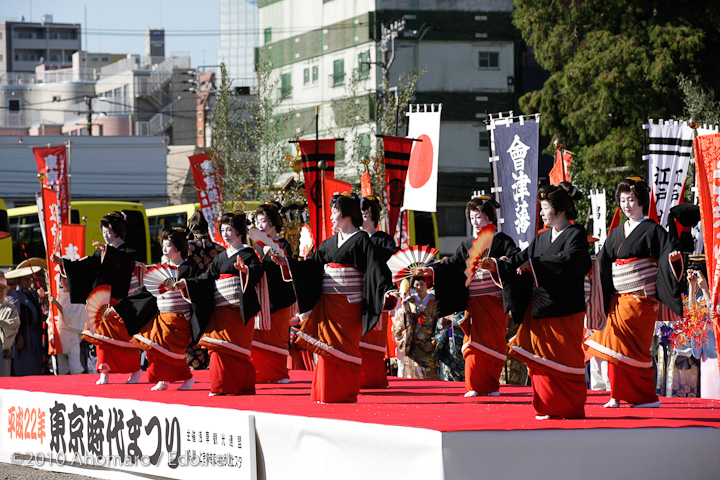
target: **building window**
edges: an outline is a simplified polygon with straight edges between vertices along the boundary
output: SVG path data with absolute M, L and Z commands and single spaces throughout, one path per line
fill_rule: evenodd
M 465 207 L 461 206 L 437 206 L 438 236 L 463 236 L 467 235 L 467 221 L 465 213 Z
M 292 88 L 291 73 L 281 74 L 280 98 L 288 96 L 291 92 Z
M 495 69 L 499 68 L 499 52 L 484 52 L 480 51 L 479 54 L 479 65 L 478 63 L 480 69 Z
M 310 83 L 310 70 L 309 68 L 305 68 L 303 72 L 303 84 L 306 85 L 309 83 Z
M 333 62 L 333 74 L 331 75 L 332 87 L 337 86 L 343 84 L 345 75 L 344 68 L 344 59 L 340 59 Z
M 318 66 L 313 66 L 312 69 L 312 83 L 317 83 L 318 81 L 319 75 L 319 71 Z
M 485 130 L 481 130 L 479 133 L 479 149 L 482 150 L 487 150 L 489 147 L 489 143 L 488 132 Z
M 264 30 L 264 44 L 268 44 L 272 42 L 272 29 L 273 28 L 269 27 Z
M 21 99 L 9 99 L 8 102 L 8 110 L 10 114 L 19 114 L 21 105 L 20 100 Z
M 363 80 L 368 78 L 370 73 L 370 52 L 369 51 L 365 52 L 361 52 L 358 56 L 358 79 Z

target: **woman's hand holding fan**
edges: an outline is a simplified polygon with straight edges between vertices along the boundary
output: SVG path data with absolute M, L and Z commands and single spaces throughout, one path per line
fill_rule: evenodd
M 468 253 L 468 257 L 466 260 L 466 267 L 465 271 L 466 279 L 465 285 L 468 286 L 472 280 L 473 277 L 479 268 L 485 268 L 480 265 L 482 260 L 488 258 L 495 232 L 495 224 L 489 224 L 482 228 L 478 235 L 474 240 Z
M 393 277 L 393 281 L 397 283 L 416 275 L 422 275 L 420 271 L 427 271 L 420 269 L 431 268 L 427 265 L 433 261 L 438 252 L 435 248 L 422 245 L 415 245 L 401 250 L 396 253 L 387 261 L 387 265 L 390 270 Z

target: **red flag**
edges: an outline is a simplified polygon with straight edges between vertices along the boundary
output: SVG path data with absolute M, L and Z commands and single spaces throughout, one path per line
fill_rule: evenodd
M 41 186 L 45 188 L 50 188 L 58 192 L 59 218 L 60 223 L 69 223 L 69 187 L 67 174 L 66 145 L 61 146 L 42 148 L 34 148 L 33 151 L 39 174 L 46 175 Z
M 62 232 L 61 239 L 61 255 L 65 258 L 72 260 L 79 260 L 85 256 L 85 225 L 71 225 L 63 224 L 61 231 Z
M 332 230 L 332 225 L 329 218 L 330 216 L 330 201 L 335 194 L 350 193 L 352 187 L 350 183 L 333 178 L 325 178 L 325 181 L 323 189 L 324 199 L 324 205 L 328 206 L 327 211 L 327 215 L 324 219 L 324 235 L 320 241 L 316 243 L 318 245 L 326 239 L 331 237 L 334 233 Z
M 403 203 L 405 183 L 414 139 L 405 137 L 389 136 L 382 136 L 384 148 L 385 181 L 386 189 L 385 200 L 387 208 L 387 218 L 388 234 L 394 237 L 398 222 L 399 213 Z
M 659 223 L 659 221 L 657 209 L 656 196 L 654 191 L 654 187 L 652 187 L 651 190 L 649 201 L 648 214 L 648 218 L 651 219 L 657 223 Z
M 303 172 L 310 219 L 310 226 L 318 246 L 325 237 L 322 233 L 323 218 L 328 224 L 329 213 L 323 211 L 321 172 L 317 165 L 319 160 L 326 160 L 327 166 L 324 175 L 324 179 L 334 179 L 335 153 L 335 147 L 336 139 L 309 140 L 299 140 L 298 144 L 302 157 Z
M 610 225 L 608 229 L 608 235 L 612 230 L 620 225 L 621 217 L 621 210 L 617 207 L 616 210 L 611 221 Z
M 363 197 L 373 196 L 371 176 L 368 170 L 361 176 L 361 193 Z
M 53 253 L 57 252 L 59 245 L 61 224 L 59 218 L 58 194 L 54 189 L 46 188 L 42 188 L 41 194 L 43 219 L 46 239 L 47 265 L 50 279 L 49 284 L 50 292 L 53 297 L 58 298 L 58 287 L 60 282 L 61 266 L 51 261 Z M 49 345 L 48 354 L 55 354 L 62 353 L 62 348 L 57 328 L 58 311 L 56 306 L 51 303 L 48 321 L 48 343 Z
M 572 152 L 563 150 L 562 153 L 556 151 L 556 158 L 555 163 L 549 174 L 549 180 L 551 185 L 558 185 L 563 181 L 571 182 L 570 167 L 573 159 L 572 156 Z
M 697 180 L 700 210 L 707 269 L 707 278 L 711 293 L 710 303 L 718 314 L 720 310 L 719 296 L 720 290 L 720 264 L 718 260 L 720 249 L 715 248 L 715 240 L 720 234 L 720 209 L 714 208 L 720 198 L 720 169 L 717 164 L 720 160 L 720 134 L 698 136 L 694 140 L 694 149 L 696 156 Z M 720 338 L 720 324 L 717 316 L 713 316 L 715 338 Z M 720 365 L 720 355 L 718 361 Z
M 198 154 L 189 157 L 189 159 L 197 193 L 202 212 L 208 223 L 210 237 L 220 244 L 225 244 L 220 236 L 218 222 L 224 210 L 223 196 L 222 191 L 222 170 L 218 171 L 211 158 L 206 154 Z

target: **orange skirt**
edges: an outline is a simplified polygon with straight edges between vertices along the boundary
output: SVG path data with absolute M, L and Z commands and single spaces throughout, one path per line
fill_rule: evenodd
M 131 342 L 131 338 L 124 323 L 115 313 L 109 313 L 92 334 L 83 334 L 83 339 L 96 345 L 98 370 L 103 370 L 103 365 L 107 367 L 109 373 L 132 373 L 141 369 L 140 360 L 140 350 Z
M 388 322 L 388 312 L 384 311 L 381 316 L 376 327 L 360 338 L 360 348 L 362 359 L 362 370 L 358 378 L 359 378 L 361 388 L 378 389 L 388 387 L 387 370 L 385 359 L 386 357 L 386 345 L 387 339 L 386 326 Z
M 254 322 L 243 323 L 241 315 L 237 307 L 225 306 L 218 306 L 213 309 L 210 320 L 203 336 L 198 344 L 206 348 L 211 351 L 221 351 L 229 355 L 249 360 L 251 355 L 251 345 L 253 340 L 254 330 Z
M 467 308 L 470 314 L 467 320 L 460 325 L 470 334 L 465 336 L 463 347 L 463 355 L 465 362 L 465 383 L 467 391 L 475 391 L 482 395 L 498 391 L 500 375 L 505 364 L 507 348 L 506 338 L 508 318 L 504 311 L 502 298 L 488 295 L 469 297 Z
M 252 345 L 251 359 L 256 371 L 256 383 L 272 383 L 289 378 L 287 363 L 289 353 L 288 349 L 289 335 L 289 323 L 291 315 L 291 306 L 271 313 L 271 330 L 255 330 Z

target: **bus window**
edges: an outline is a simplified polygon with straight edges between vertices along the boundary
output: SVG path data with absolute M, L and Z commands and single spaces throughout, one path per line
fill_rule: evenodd
M 0 239 L 0 266 L 8 266 L 13 263 L 12 254 L 12 237 L 5 237 Z M 8 216 L 4 201 L 0 198 L 0 231 L 1 232 L 11 233 Z M 1 237 L 3 235 L 0 233 L 0 238 Z
M 126 216 L 127 224 L 127 228 L 126 241 L 136 249 L 138 261 L 144 262 L 148 258 L 147 253 L 147 245 L 145 227 L 145 220 L 143 212 L 135 210 L 123 210 L 123 212 Z
M 16 217 L 10 217 L 10 226 L 13 246 L 12 251 L 12 260 L 15 265 L 25 260 L 27 255 L 28 258 L 36 257 L 45 258 L 45 250 L 38 216 L 36 212 L 35 214 L 28 214 Z

